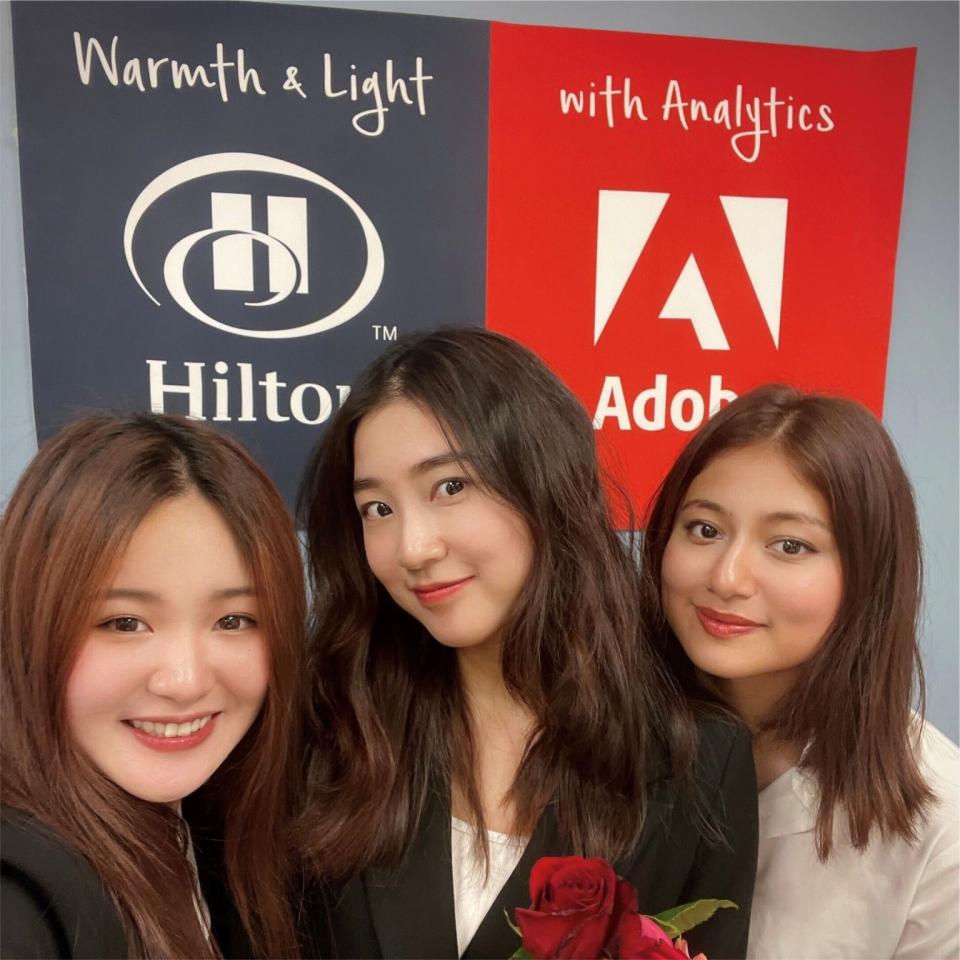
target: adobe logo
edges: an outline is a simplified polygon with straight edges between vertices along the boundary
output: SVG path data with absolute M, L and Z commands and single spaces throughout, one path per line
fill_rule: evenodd
M 596 346 L 671 194 L 643 191 L 600 190 L 598 206 L 595 302 L 593 342 Z M 775 348 L 779 349 L 781 305 L 788 200 L 782 198 L 723 196 L 719 199 Z M 689 320 L 701 349 L 707 351 L 725 351 L 731 348 L 695 258 L 691 252 L 659 313 L 659 319 Z

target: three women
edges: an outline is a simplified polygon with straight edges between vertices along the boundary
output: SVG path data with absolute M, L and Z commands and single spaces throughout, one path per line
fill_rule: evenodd
M 491 333 L 463 330 L 414 337 L 382 356 L 357 384 L 311 464 L 301 496 L 315 593 L 309 766 L 312 792 L 298 835 L 323 886 L 314 907 L 316 950 L 347 956 L 507 956 L 517 947 L 502 912 L 526 904 L 529 869 L 538 856 L 574 853 L 604 856 L 638 887 L 644 912 L 700 897 L 732 898 L 742 909 L 722 912 L 689 939 L 712 958 L 742 955 L 746 945 L 756 844 L 754 758 L 761 789 L 760 871 L 750 941 L 750 956 L 948 956 L 956 952 L 956 749 L 911 714 L 920 549 L 909 485 L 883 429 L 859 406 L 774 388 L 743 397 L 709 421 L 671 470 L 651 516 L 643 549 L 646 598 L 630 550 L 611 528 L 588 418 L 566 389 L 525 349 Z M 81 589 L 103 583 L 110 601 L 150 592 L 116 581 L 154 533 L 208 529 L 199 512 L 181 514 L 198 487 L 226 521 L 228 537 L 202 536 L 226 557 L 230 536 L 240 543 L 236 580 L 248 564 L 269 636 L 291 636 L 298 609 L 273 577 L 294 575 L 289 532 L 264 544 L 244 509 L 237 515 L 195 465 L 186 484 L 152 491 L 128 517 L 100 493 L 88 509 L 120 532 L 94 564 L 58 526 L 70 510 L 39 488 L 11 502 L 6 522 L 14 532 L 35 509 L 71 570 L 92 571 Z M 197 737 L 220 709 L 199 716 L 129 708 L 125 691 L 98 727 L 103 634 L 155 634 L 147 611 L 103 608 L 82 644 L 75 611 L 59 614 L 60 634 L 26 600 L 16 624 L 37 620 L 27 640 L 65 636 L 64 673 L 43 701 L 69 718 L 52 744 L 83 757 L 123 791 L 121 811 L 140 797 L 158 838 L 178 838 L 163 860 L 186 877 L 182 827 L 161 805 L 194 783 L 128 781 L 103 737 L 166 738 L 173 720 L 201 726 L 169 737 Z M 283 755 L 293 741 L 291 659 L 276 652 L 263 708 L 224 682 L 225 704 L 246 701 L 252 730 L 208 789 L 226 842 L 227 875 L 248 936 L 269 956 L 290 932 L 282 883 L 250 884 L 242 860 L 251 855 L 236 817 L 252 790 L 274 787 L 272 813 L 285 807 Z M 101 864 L 74 825 L 102 808 L 38 804 L 36 784 L 7 789 L 3 798 L 46 824 L 93 863 L 121 911 L 127 941 L 146 954 L 211 948 L 192 879 L 173 913 L 151 914 L 122 870 Z M 38 602 L 66 588 L 53 572 L 29 561 L 15 568 L 41 585 Z M 217 633 L 249 630 L 248 612 L 217 616 Z M 136 670 L 132 689 L 163 697 L 167 687 Z M 731 707 L 754 729 L 753 760 L 744 734 L 722 715 Z M 28 594 L 5 563 L 4 597 Z M 141 471 L 122 468 L 144 484 L 157 464 L 138 455 Z M 259 838 L 283 850 L 277 818 Z M 287 560 L 270 569 L 263 553 Z

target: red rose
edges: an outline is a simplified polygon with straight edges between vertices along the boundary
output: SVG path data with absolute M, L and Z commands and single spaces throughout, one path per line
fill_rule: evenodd
M 656 922 L 647 917 L 634 913 L 621 917 L 612 945 L 612 955 L 623 960 L 689 960 L 689 953 L 684 950 L 678 949 Z
M 531 905 L 529 909 L 519 908 L 515 911 L 517 924 L 521 930 L 524 948 L 538 960 L 577 958 L 597 960 L 608 941 L 616 932 L 622 916 L 637 910 L 636 892 L 628 882 L 617 877 L 610 865 L 603 860 L 574 857 L 548 858 L 537 860 L 530 874 Z

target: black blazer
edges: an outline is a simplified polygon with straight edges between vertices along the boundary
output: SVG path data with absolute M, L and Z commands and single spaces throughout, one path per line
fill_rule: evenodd
M 649 804 L 642 840 L 631 858 L 613 865 L 618 874 L 630 880 L 638 891 L 640 911 L 650 914 L 700 898 L 726 898 L 738 904 L 739 910 L 723 910 L 688 934 L 691 953 L 704 952 L 710 960 L 745 957 L 757 857 L 757 791 L 751 746 L 746 732 L 730 723 L 710 721 L 702 723 L 696 772 L 709 815 L 725 834 L 726 845 L 710 844 L 700 835 L 688 805 L 668 779 L 653 777 L 649 787 Z M 350 958 L 454 958 L 458 957 L 452 882 L 449 805 L 442 799 L 434 800 L 399 870 L 368 869 L 336 890 L 315 890 L 308 900 L 305 955 Z M 559 835 L 553 806 L 547 806 L 518 865 L 495 900 L 465 952 L 464 958 L 509 958 L 521 944 L 503 914 L 530 904 L 528 880 L 533 863 L 542 856 L 563 856 L 571 852 Z
M 0 955 L 4 958 L 124 958 L 128 956 L 127 941 L 117 909 L 93 867 L 58 835 L 20 811 L 4 807 L 0 819 Z

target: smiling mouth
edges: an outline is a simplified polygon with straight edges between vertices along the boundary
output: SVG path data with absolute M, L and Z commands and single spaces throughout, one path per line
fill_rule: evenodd
M 737 616 L 698 606 L 695 608 L 697 616 L 702 626 L 707 633 L 717 638 L 725 638 L 743 635 L 763 626 L 762 624 Z
M 128 726 L 139 741 L 150 748 L 162 752 L 190 749 L 205 741 L 210 735 L 215 725 L 219 712 L 199 716 L 180 722 L 157 720 L 128 719 L 122 722 Z
M 421 603 L 429 605 L 438 603 L 452 596 L 472 580 L 472 575 L 459 580 L 442 583 L 429 584 L 412 588 L 413 592 Z

